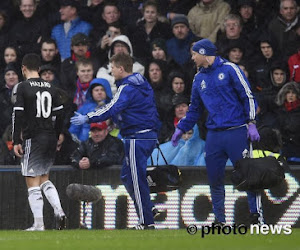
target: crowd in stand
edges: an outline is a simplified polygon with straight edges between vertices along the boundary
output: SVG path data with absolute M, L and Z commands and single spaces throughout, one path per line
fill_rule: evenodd
M 36 53 L 41 56 L 42 64 L 39 76 L 60 89 L 66 107 L 64 137 L 64 141 L 61 150 L 57 153 L 56 164 L 72 164 L 78 168 L 98 167 L 121 163 L 124 153 L 120 147 L 118 129 L 111 120 L 98 124 L 77 126 L 69 124 L 69 119 L 75 111 L 84 114 L 99 109 L 113 98 L 117 89 L 112 75 L 109 60 L 116 53 L 127 53 L 134 59 L 133 72 L 138 72 L 146 77 L 153 89 L 161 123 L 159 140 L 170 160 L 179 165 L 204 165 L 203 155 L 205 140 L 205 114 L 196 127 L 183 136 L 180 147 L 173 149 L 169 142 L 179 120 L 185 115 L 190 101 L 193 78 L 197 70 L 191 58 L 191 48 L 195 42 L 203 38 L 208 38 L 217 46 L 219 55 L 240 67 L 249 80 L 253 92 L 258 102 L 257 119 L 257 128 L 266 126 L 280 131 L 282 136 L 282 154 L 291 161 L 300 161 L 300 1 L 292 0 L 127 0 L 120 1 L 106 0 L 20 0 L 20 1 L 2 0 L 0 4 L 0 125 L 0 164 L 19 164 L 12 153 L 11 134 L 11 121 L 13 88 L 22 78 L 20 62 L 26 53 Z M 89 155 L 94 157 L 88 164 L 86 159 Z M 94 159 L 97 155 L 104 159 Z

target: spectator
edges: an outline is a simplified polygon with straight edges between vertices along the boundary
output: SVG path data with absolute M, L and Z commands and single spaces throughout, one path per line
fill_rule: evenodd
M 297 4 L 295 0 L 282 0 L 280 3 L 280 10 L 277 16 L 271 20 L 268 26 L 268 30 L 272 33 L 276 40 L 283 55 L 284 59 L 286 59 L 293 54 L 296 48 L 288 48 L 289 43 L 297 38 L 296 31 L 292 28 L 297 25 L 298 21 L 297 10 Z
M 182 71 L 185 73 L 186 81 L 186 88 L 188 93 L 191 93 L 192 85 L 194 77 L 198 69 L 197 68 L 191 57 L 182 67 Z M 202 38 L 196 37 L 194 37 L 190 42 L 189 46 L 190 48 L 190 54 L 192 54 L 192 48 L 195 43 Z
M 298 45 L 298 49 L 297 53 L 296 53 L 289 57 L 288 61 L 290 76 L 290 81 L 294 81 L 298 83 L 300 83 L 300 45 Z
M 4 50 L 8 44 L 8 30 L 9 32 L 8 18 L 7 13 L 3 10 L 0 9 L 0 55 L 3 55 L 4 51 Z
M 300 120 L 300 91 L 299 84 L 294 82 L 289 82 L 282 87 L 277 96 L 276 102 L 280 107 L 279 117 L 280 131 L 282 135 L 283 144 L 282 151 L 282 155 L 288 159 L 292 157 L 300 158 L 300 132 L 299 128 Z
M 118 6 L 116 2 L 112 1 L 106 1 L 104 5 L 102 10 L 102 14 L 98 16 L 97 20 L 94 24 L 94 26 L 91 32 L 90 37 L 93 44 L 97 44 L 102 38 L 105 34 L 108 29 L 108 25 L 109 25 L 116 22 L 121 22 L 121 13 Z M 125 28 L 124 25 L 123 28 Z
M 70 93 L 73 94 L 73 103 L 77 104 L 77 109 L 78 109 L 84 104 L 86 100 L 86 96 L 90 83 L 93 79 L 94 73 L 93 66 L 92 62 L 88 59 L 82 58 L 82 59 L 77 61 L 76 63 L 76 67 L 77 75 L 76 85 L 71 86 L 70 90 Z M 72 92 L 71 90 L 72 88 L 73 90 Z
M 13 87 L 20 81 L 19 72 L 16 67 L 16 63 L 10 62 L 6 67 L 4 71 L 4 85 L 1 87 L 0 92 L 0 110 L 1 114 L 0 129 L 0 136 L 1 138 L 3 134 L 8 125 L 12 124 L 12 117 L 13 105 L 11 101 L 12 91 Z
M 71 57 L 68 58 L 63 61 L 61 67 L 61 74 L 60 72 L 61 81 L 63 88 L 66 90 L 72 89 L 74 86 L 74 82 L 76 81 L 77 73 L 76 75 L 77 70 L 75 65 L 78 60 L 87 59 L 91 61 L 93 68 L 95 72 L 99 67 L 100 62 L 98 60 L 95 54 L 92 53 L 89 48 L 89 41 L 88 36 L 82 33 L 78 33 L 72 37 L 71 42 Z
M 130 0 L 128 1 L 122 1 L 118 3 L 120 7 L 121 11 L 122 21 L 123 21 L 125 26 L 128 27 L 128 31 L 130 31 L 134 30 L 139 19 L 141 19 L 143 16 L 142 9 L 144 0 Z
M 112 41 L 111 47 L 108 53 L 108 59 L 110 59 L 113 55 L 121 53 L 129 54 L 132 58 L 133 56 L 133 49 L 130 41 L 127 36 L 123 35 L 122 35 L 115 37 Z M 108 80 L 110 84 L 113 95 L 116 93 L 117 89 L 116 85 L 114 85 L 114 78 L 111 73 L 111 64 L 112 63 L 108 62 L 102 66 L 98 71 L 97 74 L 97 78 L 104 78 Z M 133 72 L 137 72 L 143 75 L 145 70 L 144 66 L 139 63 L 140 62 L 134 61 L 133 68 Z
M 243 60 L 244 52 L 245 54 L 245 50 L 243 46 L 243 45 L 236 41 L 233 41 L 229 43 L 224 55 L 223 56 L 231 62 L 236 63 L 234 64 L 238 64 Z
M 153 40 L 151 44 L 152 56 L 151 60 L 152 59 L 162 60 L 166 62 L 167 64 L 168 71 L 177 70 L 181 70 L 181 66 L 178 65 L 172 57 L 167 54 L 166 40 L 161 38 L 157 38 Z
M 280 52 L 277 48 L 277 44 L 272 37 L 272 35 L 267 33 L 263 33 L 260 37 L 257 44 L 259 51 L 256 57 L 253 61 L 252 71 L 250 73 L 250 77 L 252 85 L 253 92 L 259 92 L 265 88 L 269 88 L 271 85 L 269 74 L 272 63 L 276 61 L 281 59 L 280 56 Z
M 256 94 L 258 102 L 258 106 L 257 122 L 258 126 L 265 126 L 279 129 L 278 122 L 278 107 L 275 102 L 277 95 L 281 88 L 285 85 L 289 78 L 288 69 L 287 63 L 283 61 L 276 61 L 272 63 L 270 69 L 269 76 L 271 84 L 269 87 L 264 89 L 260 92 Z
M 159 138 L 158 138 L 160 143 L 163 143 L 171 140 L 171 138 L 179 121 L 185 116 L 188 109 L 188 107 L 190 103 L 189 98 L 188 98 L 183 95 L 177 94 L 176 96 L 175 94 L 171 100 L 171 105 L 172 109 L 168 111 L 173 115 L 168 115 L 168 119 L 164 119 L 162 123 L 161 130 L 160 128 Z
M 256 14 L 255 16 L 256 5 L 254 0 L 238 0 L 237 7 L 237 12 L 238 12 L 242 19 L 243 24 L 242 35 L 243 36 L 247 37 L 248 39 L 249 40 L 255 42 L 259 34 L 259 26 L 257 18 Z
M 189 27 L 188 18 L 184 15 L 177 15 L 177 16 L 173 18 L 171 23 L 172 31 L 174 35 L 174 37 L 168 40 L 167 41 L 167 51 L 168 55 L 172 56 L 176 63 L 182 66 L 183 65 L 187 62 L 188 62 L 191 56 L 190 51 L 190 42 L 196 37 L 192 32 Z
M 42 79 L 48 82 L 49 82 L 55 86 L 61 88 L 61 87 L 59 79 L 57 75 L 56 69 L 50 64 L 45 64 L 40 67 L 39 74 Z
M 18 75 L 22 76 L 21 75 L 20 69 L 21 67 L 19 62 L 20 56 L 20 55 L 18 51 L 15 47 L 11 46 L 8 46 L 4 49 L 3 58 L 1 58 L 2 64 L 1 68 L 0 79 L 1 83 L 4 79 L 4 71 L 7 65 L 12 62 L 15 63 L 16 70 L 18 71 Z
M 22 14 L 21 19 L 16 21 L 9 31 L 9 43 L 17 48 L 18 48 L 22 58 L 25 54 L 33 52 L 35 53 L 39 53 L 41 39 L 44 38 L 49 37 L 50 33 L 49 27 L 48 27 L 45 19 L 37 13 L 36 9 L 37 5 L 36 0 L 21 0 L 19 7 Z
M 134 55 L 140 60 L 145 63 L 151 58 L 151 43 L 155 38 L 159 38 L 168 39 L 172 37 L 172 33 L 169 24 L 159 21 L 158 18 L 159 13 L 158 6 L 155 1 L 151 0 L 147 0 L 143 5 L 143 17 L 137 24 L 137 26 L 131 36 L 131 39 L 134 50 Z
M 58 73 L 57 77 L 59 77 L 60 70 L 61 64 L 61 58 L 57 48 L 56 41 L 50 38 L 48 39 L 44 39 L 41 43 L 41 48 L 40 52 L 41 56 L 41 61 L 42 65 L 49 64 L 53 67 L 54 67 L 56 72 Z
M 83 170 L 90 169 L 102 169 L 109 166 L 114 165 L 121 165 L 124 157 L 124 146 L 121 140 L 112 136 L 108 132 L 108 127 L 105 121 L 91 124 L 91 138 L 88 139 L 80 144 L 71 157 L 72 161 L 72 166 Z
M 78 15 L 78 11 L 79 5 L 78 1 L 72 0 L 62 0 L 60 9 L 59 11 L 61 16 L 61 20 L 63 23 L 54 26 L 52 30 L 51 37 L 56 41 L 59 52 L 62 60 L 63 60 L 71 56 L 71 39 L 75 34 L 79 33 L 83 33 L 89 35 L 91 28 L 92 30 L 92 25 L 80 19 Z
M 224 18 L 229 14 L 230 10 L 230 5 L 222 0 L 202 0 L 197 3 L 188 13 L 188 17 L 190 28 L 194 34 L 200 37 L 207 38 L 215 43 L 216 41 L 217 32 L 222 29 Z
M 85 6 L 81 6 L 80 11 L 80 16 L 83 20 L 88 22 L 90 23 L 95 27 L 100 23 L 96 20 L 98 20 L 99 16 L 101 16 L 105 2 L 104 0 L 88 0 Z
M 170 99 L 166 97 L 170 95 L 169 94 L 167 82 L 166 68 L 166 64 L 164 61 L 160 60 L 156 60 L 154 59 L 149 63 L 146 74 L 146 78 L 148 79 L 151 86 L 154 92 L 155 101 L 160 120 L 162 121 L 169 115 L 165 113 L 165 109 L 164 105 L 166 100 Z
M 89 88 L 86 95 L 86 102 L 81 106 L 83 107 L 79 108 L 77 112 L 81 114 L 85 115 L 90 112 L 98 110 L 99 108 L 108 103 L 109 103 L 112 98 L 112 95 L 109 83 L 106 79 L 98 78 L 96 78 L 92 80 Z M 71 133 L 73 140 L 78 142 L 82 142 L 88 139 L 89 138 L 90 124 L 76 125 L 71 124 L 69 131 Z
M 242 21 L 240 15 L 230 14 L 225 17 L 224 21 L 225 33 L 220 32 L 217 38 L 216 46 L 218 47 L 218 53 L 223 56 L 230 43 L 234 41 L 238 43 L 243 45 L 247 49 L 245 55 L 244 55 L 246 60 L 247 60 L 253 56 L 254 50 L 252 45 L 250 41 L 246 37 L 242 35 Z
M 121 35 L 125 35 L 124 32 L 124 30 L 121 25 L 120 22 L 115 22 L 108 25 L 108 28 L 105 35 L 98 41 L 97 41 L 96 45 L 94 49 L 95 49 L 100 61 L 103 62 L 105 61 L 108 55 L 109 50 L 110 50 L 113 39 L 117 36 Z

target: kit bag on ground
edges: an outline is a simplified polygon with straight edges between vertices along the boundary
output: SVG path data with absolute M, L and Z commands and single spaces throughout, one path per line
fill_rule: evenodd
M 266 156 L 262 150 L 264 157 L 258 158 L 245 158 L 238 160 L 234 166 L 234 169 L 231 176 L 231 179 L 236 189 L 240 191 L 260 191 L 264 189 L 268 189 L 276 186 L 282 183 L 285 178 L 284 172 L 288 167 L 285 159 L 281 156 L 277 159 L 273 156 Z
M 181 185 L 182 181 L 181 173 L 177 166 L 168 164 L 158 144 L 157 147 L 158 148 L 157 155 L 157 163 L 160 154 L 163 158 L 165 163 L 165 165 L 154 165 L 152 155 L 151 158 L 151 166 L 147 166 L 147 180 L 150 190 L 151 193 L 165 192 L 178 189 Z

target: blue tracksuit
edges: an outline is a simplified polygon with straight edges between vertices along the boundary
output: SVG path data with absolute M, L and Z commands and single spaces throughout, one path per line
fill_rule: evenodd
M 208 116 L 206 124 L 208 131 L 205 148 L 206 154 L 205 158 L 208 177 L 210 185 L 214 212 L 216 217 L 219 222 L 225 222 L 225 213 L 224 202 L 225 198 L 224 181 L 225 166 L 228 158 L 234 163 L 243 157 L 243 153 L 249 149 L 247 138 L 247 129 L 246 124 L 250 121 L 255 119 L 256 102 L 250 89 L 248 81 L 237 65 L 231 63 L 220 57 L 216 57 L 214 64 L 207 68 L 200 68 L 199 72 L 195 75 L 192 91 L 191 103 L 188 111 L 186 117 L 182 119 L 178 125 L 178 128 L 185 132 L 190 130 L 200 117 L 205 107 L 208 112 Z M 248 201 L 251 213 L 261 213 L 259 196 L 252 192 L 248 192 Z
M 88 113 L 89 123 L 106 120 L 111 117 L 119 126 L 121 135 L 125 140 L 125 158 L 121 174 L 121 178 L 127 190 L 134 202 L 139 219 L 140 224 L 150 225 L 154 223 L 152 212 L 153 205 L 150 199 L 149 187 L 146 178 L 146 174 L 147 160 L 150 156 L 157 142 L 157 133 L 159 126 L 158 114 L 156 108 L 153 90 L 150 85 L 144 77 L 138 73 L 136 73 L 116 82 L 118 90 L 111 102 L 106 105 L 102 108 L 94 112 Z

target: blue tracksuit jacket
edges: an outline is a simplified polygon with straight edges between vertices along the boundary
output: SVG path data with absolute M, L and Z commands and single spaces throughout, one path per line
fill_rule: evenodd
M 206 125 L 208 129 L 219 129 L 242 125 L 255 118 L 256 103 L 249 86 L 249 82 L 237 65 L 231 63 L 220 57 L 216 57 L 215 61 L 211 67 L 207 68 L 201 68 L 195 76 L 193 84 L 191 102 L 186 118 L 182 119 L 177 127 L 183 131 L 189 131 L 198 120 L 200 117 L 205 107 L 209 113 Z

